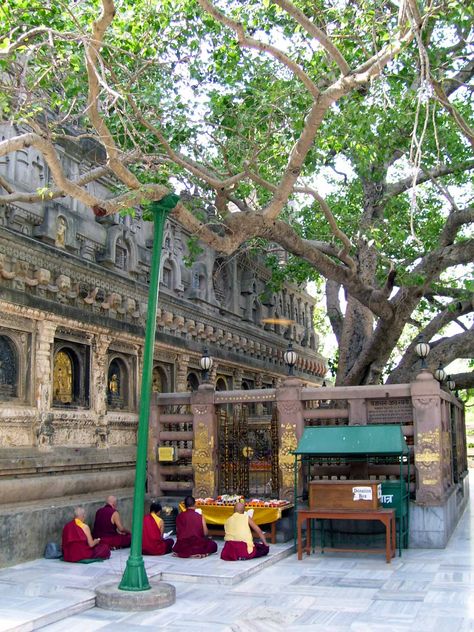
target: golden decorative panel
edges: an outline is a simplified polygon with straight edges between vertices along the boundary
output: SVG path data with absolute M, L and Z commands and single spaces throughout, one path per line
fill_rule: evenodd
M 73 399 L 73 370 L 71 358 L 69 356 L 66 352 L 61 351 L 56 354 L 54 363 L 53 380 L 53 394 L 54 400 L 63 403 L 71 403 Z
M 279 452 L 279 463 L 282 476 L 282 485 L 283 489 L 292 487 L 294 483 L 294 467 L 295 457 L 291 452 L 295 450 L 297 446 L 296 425 L 288 423 L 282 427 L 281 442 Z

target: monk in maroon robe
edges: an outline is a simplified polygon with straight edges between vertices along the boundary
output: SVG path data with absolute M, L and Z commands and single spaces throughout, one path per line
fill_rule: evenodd
M 108 559 L 110 556 L 110 548 L 105 544 L 101 542 L 100 538 L 93 539 L 88 525 L 84 523 L 85 517 L 85 511 L 83 507 L 79 506 L 74 509 L 75 518 L 64 526 L 62 534 L 62 549 L 64 562 L 77 562 L 88 559 Z
M 109 496 L 106 500 L 105 506 L 97 510 L 93 530 L 94 538 L 100 538 L 102 542 L 107 544 L 112 550 L 120 548 L 126 548 L 130 546 L 131 542 L 131 533 L 122 524 L 119 512 L 117 510 L 117 500 L 115 496 Z
M 160 502 L 152 502 L 150 509 L 150 513 L 144 517 L 143 523 L 142 544 L 142 553 L 145 555 L 163 555 L 171 552 L 174 542 L 173 538 L 163 538 L 164 528 L 164 523 L 160 515 L 162 508 Z
M 241 502 L 237 502 L 234 508 L 234 513 L 226 521 L 224 525 L 225 535 L 225 545 L 221 552 L 221 559 L 228 561 L 246 560 L 266 556 L 269 551 L 265 536 L 259 527 L 245 511 L 245 505 Z M 261 542 L 254 542 L 252 531 L 261 539 Z
M 205 557 L 217 551 L 217 544 L 208 538 L 208 529 L 204 517 L 196 511 L 195 500 L 192 496 L 187 496 L 184 501 L 186 510 L 178 515 L 176 521 L 176 530 L 177 540 L 173 548 L 173 552 L 176 556 L 185 558 L 196 557 Z

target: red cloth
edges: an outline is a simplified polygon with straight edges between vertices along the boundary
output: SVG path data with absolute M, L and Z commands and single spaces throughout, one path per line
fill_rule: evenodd
M 113 549 L 130 547 L 131 542 L 131 534 L 119 534 L 115 526 L 112 522 L 112 516 L 116 510 L 111 505 L 107 504 L 98 510 L 97 509 L 93 530 L 93 534 L 95 538 L 100 538 L 102 542 L 106 544 Z
M 101 542 L 93 547 L 89 546 L 86 535 L 81 527 L 79 527 L 73 520 L 64 526 L 62 534 L 62 549 L 64 562 L 77 562 L 86 559 L 97 558 L 108 559 L 110 556 L 110 548 L 105 544 Z
M 180 557 L 187 558 L 196 555 L 208 555 L 217 552 L 217 544 L 213 541 L 204 536 L 202 520 L 202 516 L 192 509 L 188 509 L 178 515 L 176 521 L 176 526 L 177 540 L 173 548 L 173 552 Z
M 253 551 L 249 554 L 247 548 L 247 542 L 230 541 L 226 541 L 221 553 L 221 559 L 227 561 L 231 561 L 246 560 L 266 556 L 269 551 L 269 546 L 259 542 L 255 543 Z
M 163 539 L 161 531 L 152 515 L 149 514 L 144 516 L 143 524 L 142 543 L 142 553 L 145 555 L 163 555 L 171 552 L 174 542 L 174 540 L 170 538 Z

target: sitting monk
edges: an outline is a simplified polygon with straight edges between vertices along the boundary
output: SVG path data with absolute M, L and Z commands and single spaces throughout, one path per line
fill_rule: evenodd
M 185 558 L 196 558 L 205 557 L 217 551 L 217 544 L 208 537 L 208 529 L 204 517 L 196 510 L 195 499 L 191 496 L 187 496 L 184 501 L 186 510 L 178 515 L 176 521 L 176 530 L 177 540 L 173 548 L 174 555 Z
M 163 538 L 164 528 L 164 523 L 159 514 L 162 508 L 159 502 L 153 501 L 150 507 L 150 513 L 144 517 L 143 523 L 142 546 L 142 553 L 145 555 L 163 555 L 171 552 L 174 542 L 173 538 Z
M 108 545 L 100 541 L 100 538 L 93 539 L 88 525 L 84 523 L 85 515 L 85 510 L 81 505 L 74 508 L 74 514 L 75 518 L 64 526 L 62 533 L 62 549 L 64 562 L 77 562 L 88 559 L 108 559 L 110 556 L 110 549 Z
M 245 511 L 245 505 L 241 502 L 237 502 L 234 508 L 234 513 L 228 518 L 224 524 L 225 536 L 225 544 L 221 553 L 221 559 L 228 561 L 246 560 L 254 558 L 266 556 L 269 550 L 264 534 L 261 530 Z M 252 529 L 262 542 L 253 543 Z
M 94 537 L 100 537 L 101 541 L 107 544 L 112 550 L 120 548 L 126 548 L 130 546 L 131 542 L 131 535 L 129 530 L 125 529 L 121 521 L 120 515 L 117 509 L 117 500 L 115 496 L 109 496 L 106 500 L 105 506 L 97 510 L 93 530 Z

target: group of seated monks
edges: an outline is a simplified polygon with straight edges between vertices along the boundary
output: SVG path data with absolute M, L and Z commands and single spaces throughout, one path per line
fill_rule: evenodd
M 62 538 L 63 559 L 68 562 L 77 562 L 90 559 L 109 559 L 111 550 L 129 547 L 131 542 L 131 533 L 123 526 L 117 507 L 117 499 L 113 496 L 109 496 L 104 507 L 97 510 L 92 533 L 85 521 L 85 510 L 82 506 L 75 507 L 73 520 L 67 523 L 63 529 Z M 151 503 L 150 512 L 144 517 L 142 536 L 142 554 L 147 555 L 162 555 L 172 552 L 175 556 L 183 558 L 201 558 L 217 552 L 217 543 L 210 539 L 204 517 L 196 507 L 195 499 L 188 495 L 184 500 L 185 510 L 178 515 L 176 521 L 176 542 L 171 538 L 164 538 L 164 522 L 160 516 L 161 504 L 155 501 Z M 245 560 L 268 555 L 269 549 L 264 534 L 247 513 L 243 503 L 239 502 L 234 506 L 234 513 L 224 523 L 225 543 L 221 553 L 221 559 L 228 561 Z M 261 542 L 254 542 L 252 531 L 260 538 Z

